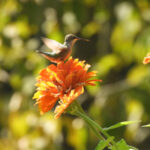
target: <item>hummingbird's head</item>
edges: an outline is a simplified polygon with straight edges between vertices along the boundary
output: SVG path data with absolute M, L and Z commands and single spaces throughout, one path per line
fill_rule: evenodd
M 65 37 L 65 42 L 70 43 L 74 41 L 78 40 L 80 39 L 76 36 L 72 34 L 67 34 Z
M 88 40 L 80 38 L 72 34 L 67 34 L 65 37 L 65 43 L 72 45 L 78 40 L 81 40 L 88 41 Z

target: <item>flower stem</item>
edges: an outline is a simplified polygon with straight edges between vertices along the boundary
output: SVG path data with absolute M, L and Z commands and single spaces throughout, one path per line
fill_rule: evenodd
M 99 134 L 99 132 L 96 127 L 96 125 L 95 127 L 93 123 L 92 123 L 90 118 L 79 111 L 76 111 L 76 115 L 79 117 L 80 117 L 88 124 L 95 134 L 100 140 L 105 140 L 105 139 L 101 134 L 100 132 Z
M 105 140 L 111 137 L 108 133 L 104 130 L 103 129 L 99 124 L 94 121 L 89 117 L 88 117 L 82 108 L 80 104 L 76 101 L 74 101 L 70 106 L 68 110 L 66 111 L 69 113 L 73 115 L 75 115 L 82 118 L 90 127 L 98 138 L 101 140 Z M 116 146 L 116 143 L 113 139 L 112 137 L 111 144 L 115 146 Z M 116 148 L 117 150 L 117 147 Z

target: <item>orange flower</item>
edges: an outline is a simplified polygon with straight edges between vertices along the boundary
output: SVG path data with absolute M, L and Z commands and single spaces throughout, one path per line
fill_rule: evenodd
M 148 52 L 147 57 L 144 57 L 143 64 L 146 64 L 150 63 L 150 52 L 149 54 Z
M 85 64 L 85 61 L 80 61 L 77 59 L 73 59 L 71 56 L 68 61 L 64 62 L 61 62 L 56 65 L 50 65 L 46 68 L 41 71 L 39 76 L 37 79 L 37 85 L 36 83 L 37 89 L 37 91 L 32 98 L 37 100 L 36 104 L 37 103 L 42 114 L 52 109 L 59 98 L 59 105 L 56 107 L 55 112 L 55 118 L 58 118 L 67 108 L 76 98 L 84 92 L 84 86 L 86 85 L 90 85 L 94 86 L 95 85 L 94 81 L 100 81 L 102 80 L 94 79 L 89 79 L 92 77 L 96 76 L 96 72 L 95 71 L 89 72 L 87 72 L 90 66 L 89 64 Z

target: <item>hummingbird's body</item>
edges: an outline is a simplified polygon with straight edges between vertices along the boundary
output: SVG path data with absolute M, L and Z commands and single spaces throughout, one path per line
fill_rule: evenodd
M 59 49 L 61 51 L 57 53 L 55 52 L 43 52 L 39 51 L 39 53 L 52 62 L 57 63 L 61 61 L 65 61 L 70 55 L 72 51 L 72 50 L 62 45 Z
M 44 57 L 51 61 L 51 62 L 58 63 L 62 61 L 64 61 L 71 55 L 72 49 L 72 48 L 74 44 L 77 40 L 85 40 L 80 38 L 79 38 L 76 36 L 72 34 L 69 34 L 65 36 L 65 39 L 64 44 L 62 44 L 54 40 L 53 40 L 46 38 L 42 38 L 43 41 L 46 46 L 52 50 L 52 52 L 46 52 L 36 51 L 40 53 L 44 56 Z

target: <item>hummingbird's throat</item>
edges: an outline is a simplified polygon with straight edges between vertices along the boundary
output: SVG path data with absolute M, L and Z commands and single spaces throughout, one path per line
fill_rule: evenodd
M 72 48 L 76 41 L 80 39 L 73 39 L 72 41 L 66 42 L 65 40 L 64 45 L 65 45 L 69 48 Z

